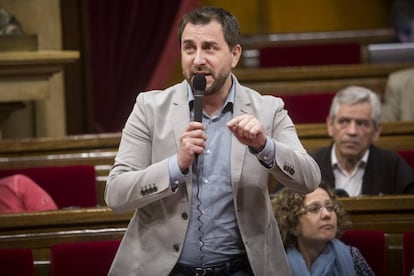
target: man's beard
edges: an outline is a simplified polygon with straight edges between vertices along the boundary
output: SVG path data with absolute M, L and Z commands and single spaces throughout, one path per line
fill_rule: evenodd
M 205 95 L 213 95 L 218 93 L 223 86 L 226 80 L 226 77 L 221 77 L 219 78 L 214 80 L 211 86 L 205 91 Z

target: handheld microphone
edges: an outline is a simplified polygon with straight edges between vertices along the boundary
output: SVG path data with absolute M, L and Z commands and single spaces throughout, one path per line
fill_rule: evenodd
M 194 121 L 198 122 L 202 122 L 203 108 L 203 100 L 204 94 L 206 87 L 206 77 L 202 74 L 196 74 L 193 78 L 193 86 L 194 92 L 193 90 L 194 102 Z M 204 242 L 202 238 L 205 235 L 203 230 L 203 223 L 202 219 L 203 212 L 201 209 L 200 186 L 201 185 L 202 167 L 199 168 L 198 159 L 199 155 L 195 153 L 194 165 L 194 169 L 196 172 L 196 178 L 197 188 L 196 192 L 197 212 L 198 210 L 197 221 L 201 224 L 198 228 L 199 233 L 200 233 L 199 237 L 199 241 L 201 245 L 199 249 L 201 254 L 200 256 L 200 260 L 202 263 L 205 254 L 203 249 L 204 247 Z
M 206 86 L 206 79 L 204 75 L 202 74 L 196 74 L 193 79 L 193 89 L 194 89 L 193 93 L 194 97 L 194 121 L 201 122 L 202 122 L 203 104 L 203 99 Z

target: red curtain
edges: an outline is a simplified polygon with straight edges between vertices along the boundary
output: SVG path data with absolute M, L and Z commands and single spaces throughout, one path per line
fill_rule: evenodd
M 183 14 L 196 5 L 198 1 L 190 0 L 124 0 L 120 1 L 106 0 L 89 0 L 89 13 L 90 23 L 92 92 L 94 121 L 96 132 L 116 132 L 121 130 L 135 102 L 136 97 L 140 91 L 144 91 L 149 87 L 160 88 L 167 80 L 178 59 L 178 42 L 176 34 L 178 20 Z

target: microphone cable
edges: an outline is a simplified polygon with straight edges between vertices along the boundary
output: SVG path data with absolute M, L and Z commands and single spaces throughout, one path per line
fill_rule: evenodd
M 203 230 L 204 225 L 203 222 L 202 217 L 204 213 L 201 206 L 200 190 L 201 190 L 203 172 L 201 163 L 200 167 L 200 162 L 202 163 L 202 161 L 198 154 L 195 155 L 194 166 L 195 172 L 197 173 L 196 182 L 196 189 L 197 187 L 196 196 L 197 204 L 196 208 L 198 213 L 197 216 L 199 236 L 198 239 L 199 243 L 200 259 L 201 264 L 203 264 L 205 255 L 204 248 L 204 241 L 203 239 L 205 234 Z M 203 100 L 204 94 L 206 87 L 206 77 L 202 74 L 195 74 L 193 79 L 193 83 L 194 107 L 194 120 L 202 123 L 203 111 Z
M 204 226 L 202 218 L 204 212 L 203 211 L 201 207 L 201 203 L 200 192 L 202 184 L 202 177 L 203 173 L 202 166 L 199 166 L 201 160 L 197 158 L 197 162 L 195 164 L 195 168 L 197 173 L 196 182 L 196 189 L 197 187 L 196 196 L 197 204 L 196 208 L 198 213 L 197 216 L 197 220 L 199 224 L 198 228 L 199 234 L 198 240 L 199 242 L 200 260 L 201 264 L 203 264 L 205 255 L 204 246 L 204 234 L 203 226 Z

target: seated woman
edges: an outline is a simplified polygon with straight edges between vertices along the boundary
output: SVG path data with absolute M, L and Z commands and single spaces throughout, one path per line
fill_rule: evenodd
M 36 211 L 56 210 L 57 207 L 54 201 L 49 194 L 30 178 L 24 175 L 18 174 L 6 177 L 0 179 L 0 213 L 12 213 Z
M 275 213 L 286 250 L 288 259 L 293 275 L 316 275 L 320 276 L 325 275 L 375 275 L 358 249 L 346 245 L 338 239 L 343 227 L 349 222 L 346 212 L 336 200 L 334 193 L 323 185 L 320 185 L 316 190 L 308 194 L 301 194 L 287 191 L 285 188 L 278 192 L 273 200 Z

